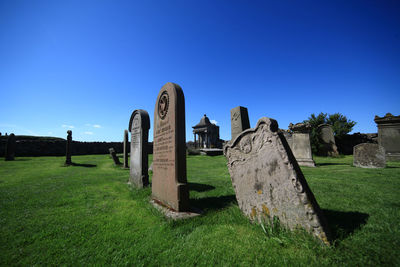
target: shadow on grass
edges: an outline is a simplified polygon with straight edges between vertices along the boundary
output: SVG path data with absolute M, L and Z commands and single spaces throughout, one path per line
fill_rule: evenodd
M 215 187 L 210 185 L 197 183 L 191 183 L 189 182 L 188 184 L 190 192 L 191 191 L 204 192 L 209 191 L 215 189 Z
M 369 217 L 369 215 L 365 213 L 355 212 L 345 212 L 325 209 L 324 208 L 323 212 L 328 222 L 331 232 L 333 241 L 340 241 L 344 239 L 351 234 L 356 230 L 361 228 L 364 224 L 365 225 Z
M 86 164 L 76 163 L 72 162 L 71 166 L 87 167 L 97 167 L 97 165 L 93 164 Z
M 224 208 L 230 205 L 230 204 L 237 203 L 235 195 L 226 195 L 228 196 L 212 197 L 208 197 L 197 199 L 190 199 L 190 204 L 194 207 L 198 208 L 206 212 L 212 210 L 216 210 Z
M 347 163 L 317 163 L 316 166 L 321 166 L 336 165 L 342 165 L 351 166 Z

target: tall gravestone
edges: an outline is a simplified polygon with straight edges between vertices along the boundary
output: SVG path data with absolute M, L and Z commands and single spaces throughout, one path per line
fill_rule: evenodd
M 186 174 L 186 154 L 185 131 L 185 104 L 183 91 L 179 85 L 172 83 L 166 83 L 161 89 L 157 98 L 154 113 L 154 122 L 153 165 L 152 188 L 152 198 L 177 212 L 189 210 L 189 193 Z
M 391 160 L 396 161 L 400 161 L 400 116 L 395 116 L 389 113 L 388 113 L 383 117 L 375 116 L 374 120 L 377 125 L 378 129 L 378 144 L 385 148 L 386 154 L 386 158 L 389 162 Z
M 300 166 L 315 167 L 315 163 L 312 157 L 312 152 L 311 148 L 310 137 L 311 125 L 308 123 L 298 123 L 294 124 L 290 123 L 289 128 L 293 133 L 291 142 L 292 142 L 291 148 L 294 155 L 297 161 Z
M 67 135 L 66 152 L 66 158 L 65 165 L 71 165 L 72 163 L 71 156 L 71 152 L 72 136 L 72 131 L 70 130 L 67 131 Z
M 231 140 L 232 140 L 242 132 L 247 129 L 250 128 L 250 124 L 249 119 L 248 112 L 247 108 L 240 106 L 231 109 Z
M 129 130 L 131 133 L 130 165 L 130 184 L 131 184 L 139 188 L 142 188 L 149 185 L 148 164 L 148 136 L 150 125 L 150 121 L 148 113 L 144 110 L 138 109 L 133 112 L 130 119 L 129 124 Z
M 7 161 L 11 161 L 15 159 L 16 140 L 15 136 L 12 132 L 8 137 L 7 142 L 5 148 L 5 160 Z
M 301 226 L 325 243 L 329 245 L 329 234 L 328 227 L 321 210 L 300 169 L 283 134 L 279 132 L 277 120 L 264 117 L 259 120 L 256 127 L 243 132 L 224 147 L 224 153 L 228 161 L 228 167 L 233 186 L 235 190 L 237 201 L 242 212 L 252 220 L 262 222 L 266 220 L 272 221 L 274 217 L 279 218 L 281 224 L 291 229 Z
M 111 157 L 112 158 L 115 165 L 117 166 L 121 165 L 121 161 L 120 163 L 118 156 L 117 157 L 116 152 L 114 148 L 109 148 L 109 152 Z
M 353 165 L 357 167 L 366 168 L 385 168 L 386 164 L 385 149 L 381 146 L 377 144 L 369 143 L 363 143 L 357 145 L 353 147 Z
M 123 168 L 125 168 L 125 169 L 129 168 L 128 161 L 129 142 L 128 137 L 128 130 L 124 130 L 123 147 Z
M 320 143 L 321 146 L 318 152 L 321 156 L 326 156 L 335 157 L 339 156 L 339 154 L 335 141 L 335 139 L 333 131 L 332 126 L 328 124 L 323 124 L 319 125 L 317 130 L 318 132 L 318 136 Z

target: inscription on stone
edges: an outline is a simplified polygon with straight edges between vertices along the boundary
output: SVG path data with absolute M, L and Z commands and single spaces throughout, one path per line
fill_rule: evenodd
M 275 217 L 279 218 L 281 224 L 291 229 L 301 226 L 328 245 L 329 243 L 328 227 L 316 200 L 307 183 L 282 133 L 279 133 L 277 121 L 267 118 L 261 118 L 255 128 L 246 130 L 239 135 L 235 140 L 224 147 L 224 153 L 228 161 L 228 168 L 239 206 L 243 213 L 252 220 L 261 222 L 265 220 L 271 220 Z

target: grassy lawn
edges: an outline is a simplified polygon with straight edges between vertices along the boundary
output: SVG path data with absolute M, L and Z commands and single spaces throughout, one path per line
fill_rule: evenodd
M 151 188 L 142 190 L 130 189 L 126 183 L 129 176 L 129 171 L 114 167 L 108 155 L 90 155 L 86 156 L 72 156 L 76 166 L 63 167 L 64 157 L 40 157 L 18 158 L 14 161 L 6 161 L 0 157 L 0 265 L 71 265 L 186 266 L 212 266 L 216 265 L 233 266 L 354 265 L 359 266 L 400 265 L 400 162 L 389 162 L 386 169 L 364 169 L 352 167 L 352 156 L 335 159 L 315 157 L 318 168 L 301 168 L 330 225 L 335 240 L 331 247 L 322 246 L 304 231 L 290 232 L 277 228 L 263 228 L 259 225 L 250 223 L 241 213 L 237 205 L 224 157 L 187 156 L 188 181 L 190 186 L 191 205 L 204 210 L 203 216 L 181 221 L 167 221 L 149 202 Z

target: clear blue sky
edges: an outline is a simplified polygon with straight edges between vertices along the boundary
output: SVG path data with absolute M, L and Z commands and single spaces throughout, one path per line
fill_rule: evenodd
M 230 139 L 230 109 L 239 105 L 247 107 L 252 128 L 263 115 L 276 119 L 280 127 L 286 129 L 290 122 L 296 123 L 308 118 L 311 113 L 340 113 L 357 122 L 353 132 L 377 132 L 374 115 L 384 116 L 387 112 L 400 116 L 400 1 L 374 0 L 346 1 L 189 1 L 120 1 L 116 0 L 72 1 L 0 0 L 0 132 L 13 132 L 18 135 L 33 135 L 66 137 L 66 131 L 71 128 L 76 141 L 121 141 L 131 114 L 136 108 L 149 111 L 151 121 L 150 140 L 152 140 L 153 116 L 156 97 L 161 87 L 167 82 L 175 82 L 183 88 L 186 104 L 186 140 L 193 140 L 192 128 L 205 113 L 220 126 L 221 139 Z

